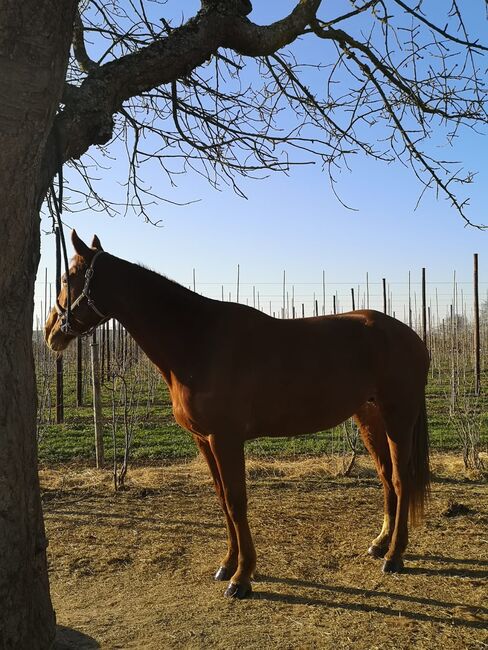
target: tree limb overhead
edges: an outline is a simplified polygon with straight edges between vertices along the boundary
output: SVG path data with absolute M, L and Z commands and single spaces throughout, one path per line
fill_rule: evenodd
M 335 4 L 313 0 L 297 0 L 289 15 L 263 26 L 247 18 L 252 9 L 250 0 L 201 0 L 199 13 L 178 25 L 157 14 L 166 2 L 86 0 L 73 28 L 73 56 L 62 103 L 44 160 L 44 187 L 48 186 L 60 162 L 56 153 L 58 140 L 63 161 L 78 161 L 94 143 L 104 149 L 114 138 L 126 143 L 129 171 L 127 182 L 143 212 L 142 194 L 157 198 L 143 188 L 136 170 L 149 160 L 156 161 L 173 184 L 174 162 L 203 176 L 215 187 L 225 182 L 242 194 L 233 177 L 269 170 L 288 171 L 290 164 L 305 164 L 307 155 L 324 165 L 335 192 L 335 174 L 355 152 L 387 162 L 398 160 L 411 167 L 424 189 L 437 188 L 469 223 L 465 210 L 467 202 L 453 191 L 471 182 L 474 174 L 426 149 L 429 141 L 441 136 L 449 144 L 454 143 L 461 128 L 484 129 L 488 123 L 485 53 L 488 48 L 465 17 L 457 0 L 429 9 L 424 1 L 410 5 L 407 0 L 351 0 L 351 9 L 341 14 Z M 301 36 L 309 42 L 312 61 L 303 59 L 305 50 L 295 59 L 294 44 Z M 87 184 L 88 193 L 102 206 L 83 162 L 75 165 Z M 254 80 L 250 85 L 244 69 L 254 66 Z M 295 116 L 295 126 L 288 117 L 282 126 L 281 115 Z M 298 154 L 296 159 L 289 158 L 289 150 Z

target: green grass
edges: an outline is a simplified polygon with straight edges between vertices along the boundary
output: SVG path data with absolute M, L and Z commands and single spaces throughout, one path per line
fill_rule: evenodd
M 34 345 L 38 371 L 39 413 L 39 456 L 41 461 L 48 463 L 75 461 L 92 461 L 94 457 L 93 415 L 89 369 L 88 346 L 84 346 L 84 367 L 83 406 L 76 407 L 75 360 L 75 346 L 70 347 L 64 357 L 64 424 L 55 425 L 55 359 L 46 349 L 43 342 L 35 340 Z M 174 421 L 167 388 L 157 371 L 141 353 L 139 361 L 132 364 L 124 374 L 133 403 L 129 411 L 129 422 L 133 432 L 131 459 L 140 462 L 167 462 L 194 457 L 197 452 L 190 434 L 179 427 Z M 443 361 L 440 370 L 436 362 L 427 387 L 427 404 L 431 445 L 435 449 L 446 451 L 461 449 L 461 442 L 449 413 L 450 407 L 450 378 L 451 352 L 447 349 L 438 357 Z M 292 457 L 329 453 L 349 453 L 342 426 L 332 430 L 311 435 L 288 438 L 263 438 L 247 443 L 247 453 L 257 456 L 271 456 Z M 102 407 L 104 418 L 104 437 L 107 460 L 113 457 L 112 416 L 113 398 L 112 381 L 109 377 L 102 386 Z M 120 398 L 121 383 L 119 380 L 116 395 L 116 451 L 118 459 L 122 455 L 124 443 L 123 411 Z M 482 434 L 482 448 L 488 450 L 488 391 L 485 389 L 478 401 Z M 472 390 L 472 369 L 466 369 L 466 373 L 460 372 L 460 381 L 468 395 Z M 466 412 L 465 420 L 473 420 L 473 413 L 466 407 L 473 400 L 459 399 L 458 410 Z M 488 387 L 488 370 L 482 375 L 482 385 Z M 138 351 L 130 347 L 133 356 Z M 363 449 L 360 441 L 357 449 Z
M 165 462 L 193 458 L 197 452 L 190 434 L 182 429 L 174 422 L 167 388 L 159 377 L 144 367 L 128 373 L 128 382 L 137 395 L 136 405 L 131 411 L 133 434 L 131 453 L 132 460 L 138 462 Z M 75 401 L 75 383 L 73 373 L 67 372 L 65 376 L 65 416 L 63 424 L 54 424 L 55 408 L 43 408 L 41 412 L 42 418 L 39 429 L 39 458 L 43 463 L 56 463 L 77 461 L 90 462 L 94 457 L 94 444 L 93 421 L 90 386 L 86 384 L 84 392 L 84 406 L 77 407 Z M 312 435 L 289 438 L 263 438 L 247 443 L 247 454 L 264 457 L 296 457 L 328 453 L 349 453 L 342 427 Z M 460 442 L 449 416 L 449 387 L 434 379 L 430 382 L 427 392 L 430 437 L 432 448 L 445 451 L 460 449 Z M 113 458 L 112 415 L 112 393 L 109 382 L 102 387 L 102 405 L 104 417 L 104 437 L 106 458 L 110 462 Z M 116 438 L 117 446 L 117 457 L 121 458 L 123 451 L 123 433 L 122 410 L 118 405 Z M 40 397 L 50 395 L 50 405 L 54 404 L 54 377 L 52 376 L 46 387 L 46 382 L 39 381 Z M 481 406 L 486 448 L 488 424 L 488 398 L 484 395 Z M 153 387 L 148 387 L 148 376 Z M 363 449 L 360 441 L 357 449 Z

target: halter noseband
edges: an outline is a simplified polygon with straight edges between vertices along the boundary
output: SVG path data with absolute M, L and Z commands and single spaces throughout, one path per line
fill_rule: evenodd
M 94 273 L 94 265 L 96 260 L 104 251 L 100 250 L 95 253 L 90 264 L 85 273 L 85 281 L 83 289 L 81 293 L 71 305 L 69 309 L 64 309 L 59 303 L 58 299 L 56 299 L 55 307 L 61 322 L 60 328 L 63 333 L 78 337 L 90 335 L 98 326 L 109 317 L 104 315 L 95 305 L 89 291 L 90 283 Z M 73 318 L 83 326 L 83 323 L 73 315 L 73 310 L 80 304 L 83 299 L 86 299 L 88 306 L 101 318 L 98 322 L 87 330 L 81 332 L 73 329 L 70 323 L 70 319 Z

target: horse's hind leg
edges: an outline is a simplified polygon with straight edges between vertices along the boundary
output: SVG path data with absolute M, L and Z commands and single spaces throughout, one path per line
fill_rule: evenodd
M 408 543 L 408 521 L 411 493 L 411 476 L 410 478 L 413 435 L 416 417 L 411 415 L 417 411 L 412 404 L 412 409 L 406 408 L 406 401 L 403 407 L 394 407 L 382 406 L 383 417 L 386 423 L 388 444 L 390 452 L 392 467 L 392 481 L 397 501 L 396 515 L 389 547 L 385 557 L 383 571 L 387 573 L 392 572 L 400 572 L 403 568 L 403 555 Z
M 388 444 L 391 460 L 391 481 L 395 491 L 397 504 L 396 509 L 395 521 L 383 569 L 384 573 L 395 573 L 403 569 L 403 555 L 408 543 L 408 519 L 411 499 L 415 496 L 413 491 L 415 488 L 412 484 L 412 456 L 414 432 L 419 416 L 421 400 L 408 399 L 398 400 L 398 390 L 394 399 L 389 399 L 380 402 L 381 413 L 386 426 Z
M 376 388 L 376 398 L 386 429 L 392 469 L 392 482 L 397 499 L 395 522 L 383 568 L 383 572 L 397 572 L 403 569 L 403 555 L 408 543 L 408 520 L 410 514 L 414 522 L 422 515 L 429 484 L 428 432 L 425 399 L 425 389 L 429 366 L 429 354 L 424 344 L 409 329 L 393 322 L 389 324 L 392 328 L 388 337 L 389 353 Z
M 385 424 L 376 402 L 366 402 L 353 417 L 359 427 L 362 439 L 374 462 L 379 477 L 383 485 L 384 499 L 384 516 L 382 529 L 379 534 L 371 543 L 368 553 L 374 557 L 382 557 L 387 553 L 394 528 L 396 513 L 397 498 L 392 481 L 392 466 Z
M 209 467 L 218 499 L 224 513 L 227 525 L 228 543 L 228 548 L 227 553 L 215 575 L 215 579 L 220 581 L 227 580 L 233 575 L 237 568 L 238 556 L 238 544 L 237 537 L 234 525 L 228 511 L 222 482 L 217 464 L 209 443 L 207 440 L 194 435 L 194 439 Z

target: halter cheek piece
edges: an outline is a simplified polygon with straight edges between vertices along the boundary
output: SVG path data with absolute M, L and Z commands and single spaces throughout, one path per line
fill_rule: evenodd
M 96 306 L 90 295 L 89 286 L 94 273 L 94 265 L 96 260 L 104 251 L 99 250 L 94 256 L 90 264 L 85 273 L 85 281 L 83 289 L 81 293 L 71 305 L 70 309 L 67 310 L 62 307 L 56 298 L 55 307 L 61 322 L 60 330 L 64 333 L 77 337 L 90 335 L 101 323 L 106 321 L 109 317 L 103 314 Z M 76 321 L 83 327 L 83 323 L 73 315 L 73 310 L 80 304 L 83 299 L 86 299 L 89 308 L 93 310 L 101 319 L 96 324 L 84 331 L 78 331 L 72 328 L 70 321 L 72 319 Z

